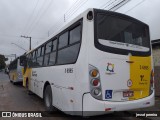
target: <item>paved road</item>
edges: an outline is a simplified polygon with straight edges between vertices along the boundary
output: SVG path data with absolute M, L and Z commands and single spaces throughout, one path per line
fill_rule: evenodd
M 0 97 L 0 101 L 4 101 L 0 103 L 0 111 L 4 110 L 9 111 L 40 111 L 44 110 L 43 101 L 38 97 L 34 95 L 29 96 L 26 91 L 22 86 L 21 84 L 17 85 L 14 85 L 11 83 L 10 82 L 7 75 L 2 73 L 0 73 L 0 93 L 1 93 Z
M 45 110 L 44 104 L 42 99 L 35 95 L 28 95 L 24 87 L 21 86 L 23 85 L 13 85 L 9 80 L 8 76 L 2 72 L 0 72 L 0 111 L 40 111 L 44 112 Z M 86 120 L 95 120 L 99 119 L 101 120 L 106 119 L 117 120 L 124 120 L 131 119 L 129 120 L 134 120 L 136 119 L 134 118 L 130 117 L 130 118 L 119 116 L 122 113 L 118 113 L 118 112 L 116 113 L 107 115 L 92 117 L 91 117 Z M 53 120 L 53 118 L 57 120 L 57 119 L 62 120 L 72 120 L 76 119 L 78 120 L 83 118 L 81 117 L 74 117 L 68 116 L 64 114 L 61 112 L 57 112 L 56 111 L 55 116 L 59 116 L 57 117 L 52 117 L 42 118 L 42 120 L 46 119 L 47 120 Z M 13 118 L 8 118 L 12 120 L 18 120 L 14 118 Z M 31 120 L 35 120 L 35 118 L 31 118 Z M 5 118 L 0 118 L 0 120 L 2 120 Z M 23 119 L 21 118 L 19 118 L 18 119 L 19 120 Z M 28 118 L 22 118 L 25 119 L 28 120 Z M 138 120 L 140 119 L 136 118 Z M 48 115 L 47 113 L 46 115 Z

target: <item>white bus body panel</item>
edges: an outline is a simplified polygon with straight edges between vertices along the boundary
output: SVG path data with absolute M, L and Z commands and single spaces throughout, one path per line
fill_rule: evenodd
M 105 113 L 109 113 L 113 111 L 122 111 L 135 109 L 139 108 L 143 108 L 153 106 L 155 104 L 154 99 L 154 93 L 152 93 L 152 95 L 146 98 L 145 98 L 138 100 L 133 101 L 119 102 L 102 101 L 97 100 L 95 99 L 88 93 L 89 94 L 85 94 L 83 98 L 83 109 L 84 113 L 83 111 L 83 116 L 89 116 L 100 115 Z M 111 108 L 111 111 L 105 111 L 105 109 L 108 109 L 106 108 Z M 149 102 L 150 102 L 150 104 L 146 104 Z
M 17 70 L 18 75 L 17 79 L 18 77 L 17 82 L 22 82 L 23 80 L 23 73 L 22 72 L 23 66 L 20 66 L 20 59 L 18 59 Z

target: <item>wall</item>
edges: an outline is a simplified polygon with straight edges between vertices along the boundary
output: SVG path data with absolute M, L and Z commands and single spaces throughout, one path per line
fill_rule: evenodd
M 154 76 L 155 82 L 155 84 L 156 96 L 160 96 L 160 46 L 156 46 L 154 47 L 153 48 L 153 49 L 152 53 L 153 51 L 153 56 L 154 68 L 155 78 Z

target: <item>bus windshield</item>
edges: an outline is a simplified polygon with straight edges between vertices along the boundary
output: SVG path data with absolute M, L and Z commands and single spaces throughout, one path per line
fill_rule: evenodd
M 95 25 L 95 30 L 96 34 L 95 43 L 99 44 L 98 47 L 99 48 L 102 50 L 109 52 L 111 52 L 122 54 L 129 54 L 129 53 L 133 55 L 149 55 L 150 53 L 150 47 L 149 30 L 148 26 L 141 22 L 139 22 L 139 21 L 127 16 L 123 17 L 119 16 L 121 15 L 110 14 L 110 11 L 109 14 L 105 13 L 98 13 L 94 16 L 96 16 Z M 110 47 L 111 48 L 110 51 L 106 50 L 109 49 L 106 47 Z

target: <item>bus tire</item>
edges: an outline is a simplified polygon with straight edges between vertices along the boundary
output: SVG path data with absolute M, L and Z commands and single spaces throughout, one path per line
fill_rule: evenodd
M 44 100 L 46 111 L 49 113 L 53 113 L 51 112 L 56 111 L 56 108 L 52 106 L 52 98 L 53 100 L 51 86 L 49 85 L 47 85 L 44 92 Z

